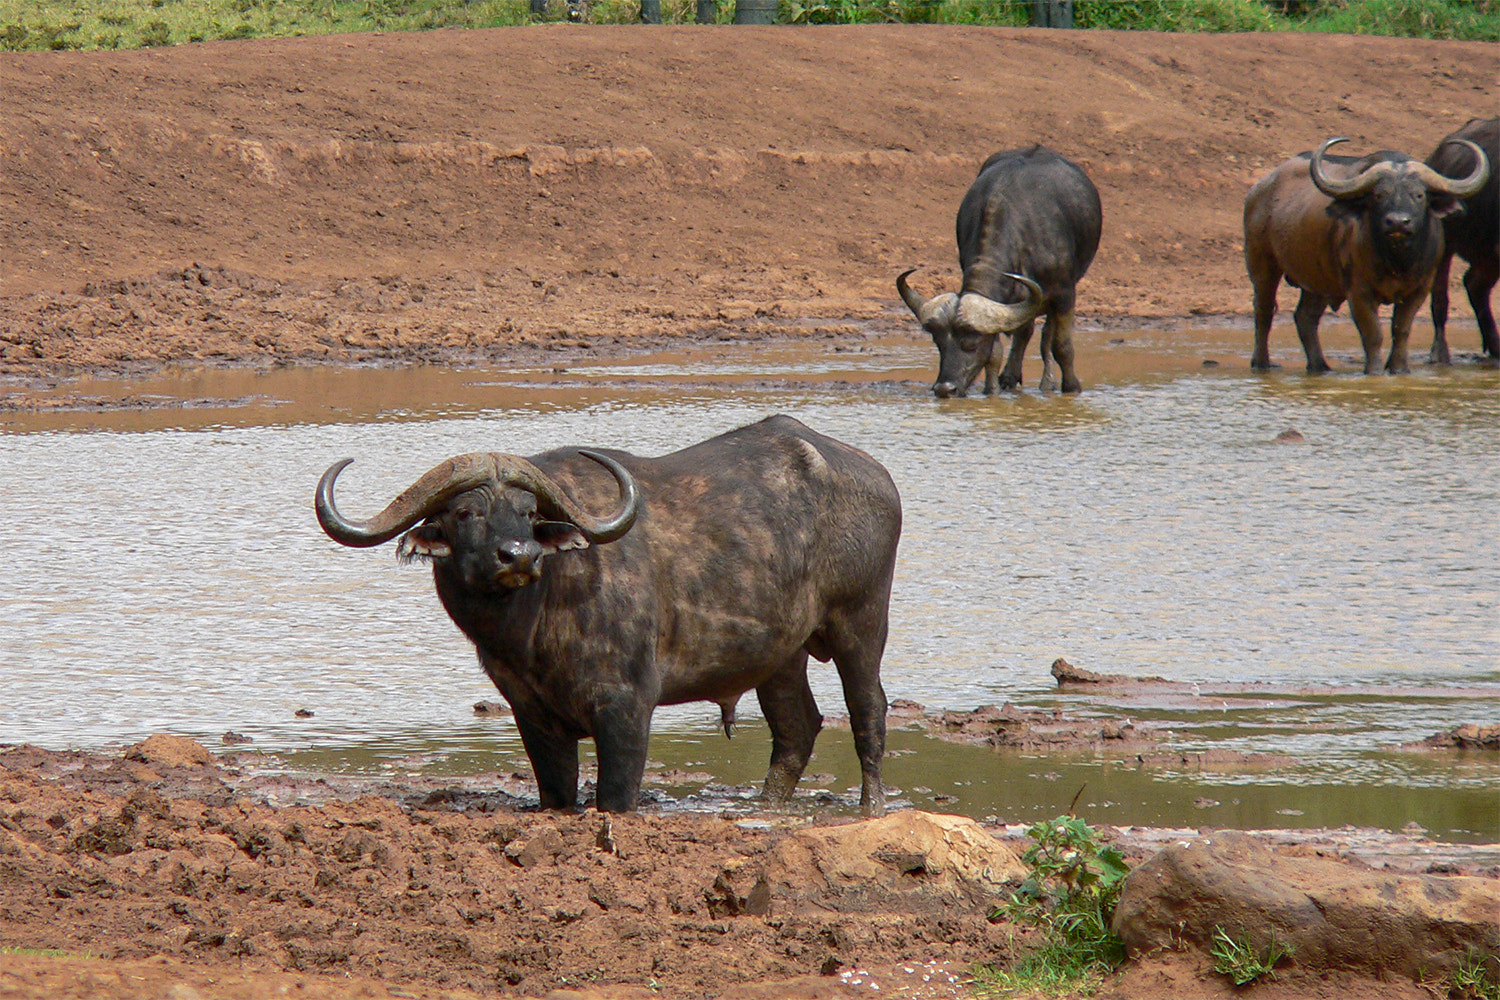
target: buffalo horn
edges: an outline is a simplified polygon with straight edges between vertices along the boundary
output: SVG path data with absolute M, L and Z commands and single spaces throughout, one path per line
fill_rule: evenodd
M 374 517 L 362 522 L 348 520 L 339 513 L 332 498 L 337 475 L 354 460 L 344 459 L 329 467 L 318 484 L 314 507 L 320 524 L 328 536 L 345 546 L 366 547 L 382 544 L 435 513 L 454 496 L 485 485 L 518 487 L 534 494 L 544 515 L 574 524 L 590 542 L 600 544 L 616 540 L 631 528 L 639 511 L 639 494 L 633 477 L 613 459 L 584 449 L 578 453 L 605 466 L 620 485 L 623 509 L 605 521 L 589 517 L 558 484 L 526 459 L 501 453 L 470 453 L 451 458 L 430 470 Z
M 926 300 L 907 283 L 907 277 L 918 269 L 914 268 L 901 273 L 896 280 L 897 289 L 901 297 L 925 329 L 929 322 L 935 319 L 943 326 L 951 324 L 958 299 L 955 293 L 946 293 Z
M 971 291 L 961 296 L 958 306 L 958 317 L 960 325 L 980 333 L 994 335 L 1011 332 L 1030 322 L 1042 310 L 1045 294 L 1039 285 L 1031 279 L 1020 274 L 1006 273 L 1007 277 L 1025 286 L 1027 290 L 1027 299 L 1019 303 L 1000 303 Z
M 1354 177 L 1345 179 L 1331 178 L 1324 173 L 1322 159 L 1327 149 L 1334 144 L 1349 141 L 1345 136 L 1327 139 L 1312 155 L 1309 170 L 1311 180 L 1320 191 L 1334 199 L 1345 199 L 1359 196 L 1371 190 L 1379 180 L 1394 168 L 1388 162 L 1381 162 L 1373 164 Z
M 1447 142 L 1456 143 L 1467 147 L 1476 155 L 1476 167 L 1467 178 L 1450 178 L 1434 170 L 1426 164 L 1418 162 L 1413 164 L 1413 172 L 1422 179 L 1430 190 L 1460 198 L 1467 198 L 1479 191 L 1488 178 L 1491 167 L 1482 149 L 1474 143 L 1467 140 L 1448 138 Z

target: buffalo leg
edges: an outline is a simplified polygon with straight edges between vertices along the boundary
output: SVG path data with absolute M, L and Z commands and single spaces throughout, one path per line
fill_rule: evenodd
M 1500 280 L 1500 255 L 1490 255 L 1474 261 L 1464 277 L 1463 282 L 1479 327 L 1483 353 L 1492 358 L 1500 358 L 1500 335 L 1492 309 L 1490 298 L 1493 289 Z
M 1072 309 L 1060 310 L 1056 313 L 1056 328 L 1051 338 L 1050 347 L 1061 373 L 1061 388 L 1063 393 L 1077 393 L 1081 391 L 1081 386 L 1077 377 L 1074 365 L 1073 329 L 1075 313 Z M 1044 327 L 1043 344 L 1044 352 L 1049 348 L 1047 330 Z M 1049 317 L 1046 328 L 1052 328 L 1053 318 Z
M 636 697 L 625 695 L 596 707 L 594 714 L 595 741 L 598 759 L 597 808 L 603 812 L 627 812 L 635 810 L 639 804 L 640 788 L 648 752 L 651 706 L 641 704 Z
M 1274 317 L 1277 311 L 1277 291 L 1282 278 L 1282 273 L 1270 258 L 1247 251 L 1247 266 L 1253 290 L 1254 330 L 1254 343 L 1251 364 L 1251 369 L 1264 370 L 1280 367 L 1271 362 L 1269 354 L 1269 337 Z
M 763 793 L 768 802 L 778 803 L 788 801 L 811 756 L 815 740 L 823 722 L 807 680 L 807 655 L 805 651 L 799 653 L 780 670 L 756 689 L 759 702 L 773 737 L 773 749 Z
M 1391 325 L 1391 347 L 1385 366 L 1386 372 L 1402 374 L 1409 372 L 1408 343 L 1413 321 L 1425 297 L 1425 293 L 1421 292 L 1397 302 L 1393 307 Z M 1367 359 L 1366 369 L 1369 373 L 1369 364 Z
M 574 809 L 577 805 L 578 760 L 578 739 L 560 735 L 541 726 L 518 711 L 516 715 L 517 726 L 537 779 L 541 808 L 552 810 Z
M 840 615 L 831 615 L 826 634 L 841 681 L 862 774 L 861 811 L 866 817 L 885 815 L 882 762 L 885 751 L 887 702 L 879 674 L 888 628 L 885 600 L 868 604 L 846 620 Z
M 1319 323 L 1327 305 L 1326 298 L 1304 290 L 1294 312 L 1294 322 L 1305 353 L 1308 373 L 1323 373 L 1331 370 L 1322 351 L 1318 330 Z M 1375 350 L 1378 354 L 1380 335 L 1378 325 L 1374 329 L 1375 339 Z M 1351 301 L 1351 312 L 1356 312 L 1356 325 L 1360 322 L 1354 305 Z M 1366 339 L 1365 329 L 1361 325 L 1360 333 L 1362 341 Z M 1367 345 L 1366 355 L 1368 368 L 1370 352 Z M 1257 330 L 1260 323 L 1257 317 Z
M 1018 388 L 1023 382 L 1022 374 L 1025 353 L 1034 332 L 1034 322 L 1030 322 L 1011 332 L 1011 345 L 1002 371 L 998 379 L 998 389 L 1008 391 Z
M 1056 334 L 1056 317 L 1049 313 L 1043 324 L 1040 341 L 1040 351 L 1043 364 L 1043 372 L 1038 384 L 1038 389 L 1043 392 L 1056 391 L 1059 386 L 1056 370 L 1053 359 L 1054 355 L 1053 345 Z
M 1451 363 L 1449 348 L 1446 339 L 1446 325 L 1449 307 L 1449 296 L 1448 291 L 1451 263 L 1453 255 L 1451 250 L 1441 258 L 1436 269 L 1431 291 L 1430 312 L 1434 330 L 1434 337 L 1429 356 L 1430 363 L 1446 365 Z

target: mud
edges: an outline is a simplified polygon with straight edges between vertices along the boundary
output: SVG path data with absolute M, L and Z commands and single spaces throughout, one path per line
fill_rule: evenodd
M 683 345 L 728 352 L 741 342 L 790 338 L 859 346 L 868 336 L 918 336 L 893 294 L 894 274 L 921 264 L 914 281 L 926 294 L 957 283 L 952 213 L 988 153 L 1040 141 L 1080 161 L 1104 195 L 1105 241 L 1080 293 L 1080 376 L 1090 384 L 1090 353 L 1116 327 L 1172 329 L 1200 321 L 1243 327 L 1250 303 L 1240 256 L 1240 205 L 1249 183 L 1280 160 L 1335 134 L 1420 155 L 1470 117 L 1491 113 L 1497 54 L 1484 44 L 1315 36 L 1177 36 L 946 28 L 656 29 L 563 27 L 232 42 L 125 53 L 0 53 L 0 410 L 222 408 L 238 397 L 71 392 L 80 373 L 144 377 L 163 368 L 556 363 Z M 546 816 L 525 810 L 526 775 L 487 775 L 482 787 L 249 774 L 235 759 L 163 743 L 128 755 L 4 749 L 0 761 L 0 998 L 474 996 L 799 998 L 964 995 L 969 963 L 1005 961 L 1012 939 L 979 901 L 912 895 L 749 914 L 726 874 L 763 857 L 798 825 L 848 822 L 845 814 Z M 1154 739 L 1143 727 L 994 708 L 933 718 L 934 733 L 1045 752 L 1128 742 L 1149 758 Z M 1264 834 L 1282 847 L 1380 865 L 1497 875 L 1486 851 L 1360 830 Z M 1188 956 L 1162 955 L 1124 971 L 1102 994 L 1149 1000 L 1234 993 Z M 1259 997 L 1428 997 L 1422 987 L 1314 969 L 1254 988 Z M 1109 831 L 1137 859 L 1183 831 Z M 1478 335 L 1461 303 L 1450 332 L 1460 363 L 1473 364 Z M 1288 321 L 1273 333 L 1272 352 L 1290 367 L 1302 363 Z
M 256 776 L 233 752 L 217 755 L 189 740 L 158 735 L 119 754 L 47 751 L 27 746 L 0 749 L 0 939 L 12 950 L 0 955 L 0 996 L 271 996 L 288 987 L 305 996 L 565 996 L 555 990 L 582 989 L 585 996 L 817 997 L 880 995 L 961 997 L 973 964 L 1003 962 L 1013 953 L 1015 927 L 987 919 L 995 899 L 908 877 L 847 884 L 786 860 L 805 856 L 777 846 L 798 830 L 849 823 L 849 815 L 765 813 L 750 816 L 545 814 L 521 807 L 531 790 L 520 776 L 482 790 L 393 778 L 376 787 L 320 779 Z M 1498 852 L 1353 830 L 1260 835 L 1279 850 L 1413 871 L 1500 876 Z M 1101 832 L 1136 864 L 1187 831 L 1106 828 Z M 990 826 L 990 833 L 1019 853 L 1025 846 L 1021 827 Z M 757 889 L 756 872 L 773 871 L 769 888 Z M 162 993 L 167 982 L 202 991 Z M 1370 996 L 1406 996 L 1388 985 Z

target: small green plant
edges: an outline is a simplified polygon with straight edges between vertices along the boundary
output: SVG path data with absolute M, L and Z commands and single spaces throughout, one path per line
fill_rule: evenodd
M 1109 927 L 1129 869 L 1118 850 L 1100 843 L 1096 832 L 1078 817 L 1065 816 L 1032 825 L 1026 833 L 1033 840 L 1021 859 L 1031 872 L 1006 903 L 991 910 L 990 919 L 1006 919 L 1041 931 L 1042 944 L 1007 970 L 976 969 L 976 986 L 981 994 L 996 995 L 1022 988 L 1090 992 L 1124 957 L 1123 943 Z
M 1460 961 L 1448 983 L 1448 997 L 1452 1000 L 1500 1000 L 1500 980 L 1490 975 L 1490 956 L 1478 951 L 1471 951 L 1466 958 Z
M 1276 979 L 1274 968 L 1281 960 L 1290 954 L 1290 950 L 1276 939 L 1273 931 L 1266 949 L 1258 950 L 1246 939 L 1233 937 L 1222 927 L 1216 925 L 1210 952 L 1215 961 L 1215 972 L 1229 977 L 1235 986 L 1243 986 L 1256 981 L 1265 976 Z

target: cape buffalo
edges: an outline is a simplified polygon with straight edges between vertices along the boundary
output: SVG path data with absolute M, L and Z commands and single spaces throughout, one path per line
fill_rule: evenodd
M 986 372 L 985 393 L 1014 388 L 1022 383 L 1022 364 L 1036 314 L 1046 312 L 1041 344 L 1044 369 L 1040 389 L 1056 389 L 1053 359 L 1061 370 L 1061 391 L 1078 392 L 1081 387 L 1075 372 L 1072 336 L 1077 283 L 1088 269 L 1101 239 L 1102 211 L 1098 191 L 1080 167 L 1039 144 L 1027 148 L 996 153 L 986 160 L 960 205 L 955 230 L 963 275 L 961 291 L 924 299 L 906 281 L 914 269 L 901 273 L 896 282 L 898 293 L 936 343 L 940 356 L 939 374 L 932 391 L 939 397 L 964 396 L 981 368 Z M 1002 372 L 994 356 L 995 338 L 1004 332 L 1013 338 Z M 1005 304 L 1023 293 L 1027 297 L 1024 303 Z
M 1437 266 L 1431 293 L 1431 314 L 1434 327 L 1434 341 L 1429 360 L 1446 365 L 1451 360 L 1445 335 L 1449 301 L 1448 288 L 1451 263 L 1455 253 L 1471 265 L 1462 280 L 1479 326 L 1483 354 L 1500 359 L 1500 338 L 1490 301 L 1491 292 L 1500 278 L 1500 169 L 1495 169 L 1500 156 L 1500 118 L 1470 120 L 1463 128 L 1443 139 L 1425 162 L 1439 173 L 1455 179 L 1469 175 L 1475 166 L 1473 153 L 1457 140 L 1468 140 L 1481 148 L 1492 165 L 1488 180 L 1479 191 L 1463 200 L 1462 209 L 1443 218 L 1445 251 Z
M 1384 368 L 1392 372 L 1408 372 L 1407 343 L 1413 318 L 1430 289 L 1444 243 L 1440 219 L 1456 209 L 1459 199 L 1478 191 L 1490 171 L 1485 157 L 1472 142 L 1460 141 L 1479 157 L 1473 171 L 1465 179 L 1453 180 L 1400 152 L 1380 151 L 1358 158 L 1325 156 L 1328 147 L 1348 139 L 1332 137 L 1312 153 L 1299 154 L 1280 165 L 1251 188 L 1244 206 L 1245 259 L 1253 289 L 1255 334 L 1251 368 L 1270 369 L 1268 339 L 1281 277 L 1303 292 L 1293 315 L 1311 373 L 1329 371 L 1317 333 L 1324 309 L 1336 309 L 1347 299 L 1364 349 L 1366 374 L 1378 373 L 1381 339 L 1377 313 L 1380 304 L 1393 303 L 1390 352 Z
M 840 676 L 862 772 L 861 808 L 866 815 L 882 814 L 886 699 L 879 676 L 901 518 L 900 497 L 887 471 L 869 455 L 778 415 L 659 458 L 567 448 L 529 457 L 475 452 L 444 460 L 368 521 L 348 521 L 333 505 L 334 481 L 350 459 L 333 464 L 318 484 L 315 507 L 323 531 L 345 546 L 374 546 L 401 535 L 400 557 L 430 559 L 438 595 L 452 620 L 476 644 L 480 665 L 511 705 L 546 808 L 574 808 L 578 801 L 578 742 L 593 737 L 599 762 L 596 804 L 603 811 L 629 811 L 637 807 L 653 710 L 659 705 L 708 700 L 720 704 L 727 734 L 739 696 L 754 688 L 774 741 L 763 794 L 772 801 L 786 801 L 807 764 L 822 721 L 807 679 L 807 657 L 834 661 Z

